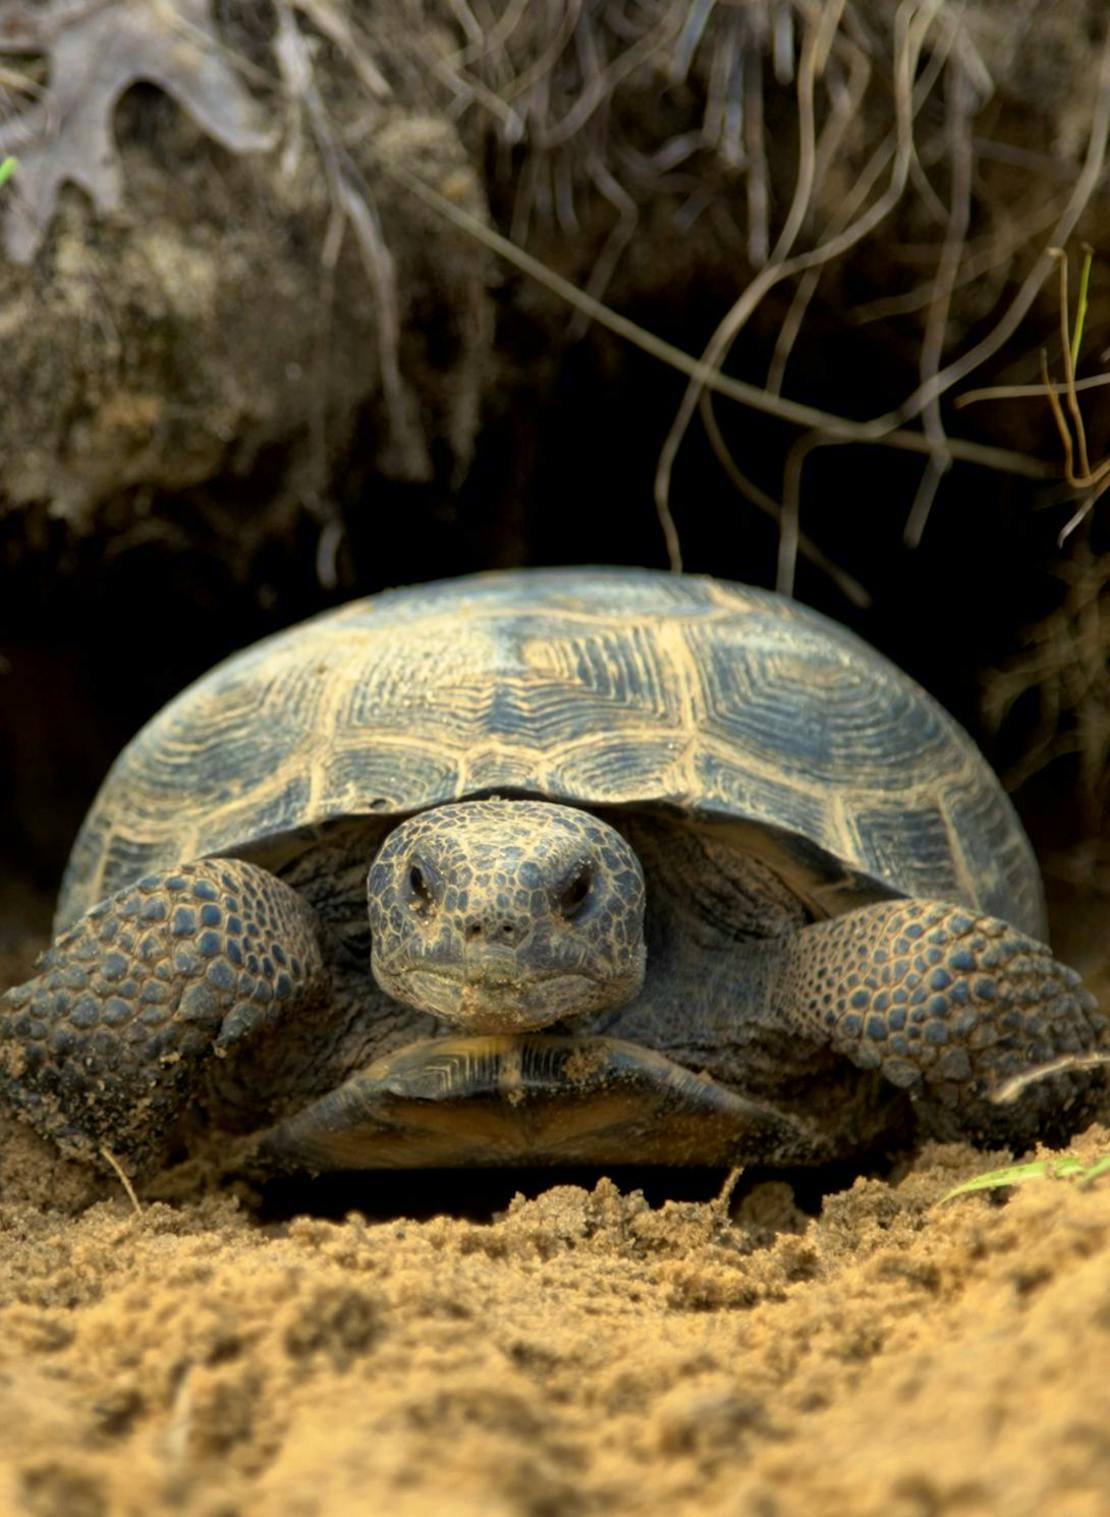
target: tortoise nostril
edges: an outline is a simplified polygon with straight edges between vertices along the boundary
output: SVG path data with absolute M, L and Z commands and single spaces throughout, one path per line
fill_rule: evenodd
M 487 942 L 513 946 L 522 941 L 526 930 L 523 924 L 509 919 L 485 919 L 476 917 L 469 920 L 464 926 L 463 933 L 466 940 L 473 942 L 482 938 Z
M 593 872 L 589 864 L 584 862 L 577 867 L 560 892 L 557 902 L 557 909 L 565 919 L 570 920 L 580 914 L 590 899 L 593 882 Z

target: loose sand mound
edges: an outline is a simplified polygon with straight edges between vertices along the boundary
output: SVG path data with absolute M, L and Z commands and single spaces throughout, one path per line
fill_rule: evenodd
M 655 1208 L 605 1179 L 591 1191 L 560 1184 L 487 1223 L 454 1219 L 257 1222 L 230 1197 L 133 1213 L 124 1199 L 99 1204 L 74 1221 L 12 1204 L 0 1209 L 0 1510 L 14 1514 L 206 1514 L 533 1514 L 603 1512 L 918 1517 L 938 1513 L 1101 1514 L 1110 1485 L 1110 1392 L 1105 1371 L 1110 1335 L 1110 1187 L 1048 1182 L 1019 1190 L 1005 1206 L 977 1196 L 937 1205 L 954 1181 L 983 1167 L 983 1155 L 951 1146 L 928 1151 L 898 1184 L 868 1179 L 826 1199 L 820 1219 L 802 1217 L 782 1182 L 760 1185 L 735 1206 L 669 1201 Z M 1075 1150 L 1089 1156 L 1108 1136 L 1095 1130 Z

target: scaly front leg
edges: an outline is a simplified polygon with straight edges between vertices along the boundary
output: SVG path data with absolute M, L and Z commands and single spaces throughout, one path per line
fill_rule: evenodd
M 1108 1023 L 1074 971 L 1058 962 L 1047 947 L 1000 920 L 942 902 L 906 900 L 876 904 L 805 928 L 789 943 L 773 998 L 807 1035 L 821 1034 L 860 1068 L 875 1069 L 911 1095 L 925 1132 L 943 1138 L 959 1137 L 1024 1146 L 1042 1137 L 1066 1136 L 1093 1114 L 1106 1083 L 1103 1070 L 1071 1071 L 1032 1082 L 1013 1104 L 998 1104 L 989 1098 L 1003 1081 L 1069 1054 L 1084 1055 L 1108 1046 Z
M 107 1152 L 140 1175 L 165 1161 L 176 1128 L 209 1101 L 217 1064 L 235 1050 L 264 1048 L 286 1027 L 308 1024 L 330 994 L 313 912 L 293 890 L 262 869 L 239 861 L 207 860 L 142 880 L 98 905 L 45 952 L 32 979 L 0 996 L 0 1096 L 68 1156 L 103 1164 Z

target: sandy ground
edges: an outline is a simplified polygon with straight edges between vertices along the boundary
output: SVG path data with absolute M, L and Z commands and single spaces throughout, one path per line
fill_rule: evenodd
M 27 1204 L 0 1203 L 0 1513 L 38 1517 L 287 1517 L 372 1513 L 550 1517 L 591 1512 L 746 1517 L 1103 1516 L 1110 1503 L 1110 1183 L 1041 1182 L 1000 1197 L 940 1200 L 952 1185 L 991 1161 L 966 1148 L 928 1149 L 906 1173 L 827 1194 L 818 1216 L 804 1215 L 783 1180 L 739 1187 L 731 1202 L 651 1198 L 606 1178 L 588 1188 L 559 1184 L 483 1217 L 462 1176 L 441 1195 L 446 1214 L 428 1216 L 427 1191 L 394 1184 L 382 1215 L 264 1217 L 230 1193 L 175 1205 L 109 1198 L 74 1220 Z M 1109 1150 L 1110 1132 L 1095 1128 L 1073 1147 L 1084 1158 Z M 19 966 L 0 951 L 0 981 Z

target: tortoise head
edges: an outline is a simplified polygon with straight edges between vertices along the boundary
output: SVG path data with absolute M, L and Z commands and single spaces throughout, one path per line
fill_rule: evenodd
M 644 877 L 638 858 L 618 832 L 592 815 L 567 806 L 522 800 L 482 800 L 437 807 L 402 823 L 389 835 L 369 871 L 368 888 L 373 973 L 382 990 L 397 999 L 473 1032 L 519 1032 L 545 1027 L 571 1017 L 623 1004 L 640 990 L 644 973 Z

